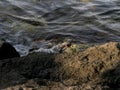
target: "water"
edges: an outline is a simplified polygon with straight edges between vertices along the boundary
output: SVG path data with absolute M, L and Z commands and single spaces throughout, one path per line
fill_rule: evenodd
M 21 54 L 21 55 L 25 55 L 27 54 L 29 49 L 34 48 L 38 48 L 40 47 L 45 48 L 51 45 L 52 46 L 54 42 L 57 43 L 64 41 L 66 39 L 72 39 L 77 42 L 82 43 L 100 43 L 112 41 L 120 41 L 120 1 L 118 0 L 0 0 L 0 39 L 4 39 L 12 44 Z

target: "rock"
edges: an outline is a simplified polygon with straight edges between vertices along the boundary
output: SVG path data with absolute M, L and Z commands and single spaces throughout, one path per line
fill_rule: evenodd
M 20 57 L 19 53 L 18 53 L 12 45 L 6 42 L 3 42 L 3 43 L 0 48 L 0 60 L 3 59 L 12 58 L 16 57 Z
M 85 85 L 90 84 L 88 83 L 92 81 L 92 86 L 94 85 L 93 82 L 96 83 L 102 83 L 107 82 L 106 86 L 115 87 L 119 86 L 118 81 L 119 83 L 119 79 L 120 71 L 119 73 L 120 64 L 119 66 L 120 60 L 120 43 L 116 42 L 111 42 L 102 45 L 98 45 L 93 47 L 91 47 L 87 49 L 82 52 L 80 52 L 69 54 L 63 54 L 59 55 L 56 57 L 56 61 L 62 66 L 58 68 L 60 69 L 58 71 L 57 69 L 54 75 L 58 78 L 63 80 L 66 79 L 70 78 L 78 80 L 80 84 L 86 83 L 85 84 Z M 115 73 L 115 78 L 114 76 Z M 117 83 L 118 85 L 115 84 Z M 104 83 L 103 86 L 105 85 Z M 114 86 L 111 86 L 112 85 Z
M 94 46 L 94 47 L 87 48 L 86 50 L 78 52 L 68 53 L 55 54 L 41 53 L 34 53 L 24 57 L 18 58 L 8 59 L 4 60 L 0 60 L 0 90 L 18 90 L 20 89 L 27 90 L 75 90 L 118 90 L 120 87 L 120 43 L 118 42 L 110 42 L 108 43 Z

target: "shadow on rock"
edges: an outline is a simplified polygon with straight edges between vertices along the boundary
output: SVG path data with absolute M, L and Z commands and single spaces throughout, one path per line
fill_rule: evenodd
M 105 85 L 109 87 L 109 89 L 115 90 L 119 90 L 120 88 L 120 61 L 116 66 L 116 67 L 110 69 L 104 72 L 102 77 L 103 79 L 103 86 L 105 86 Z
M 42 83 L 42 79 L 49 79 L 50 81 L 50 76 L 54 69 L 56 65 L 56 63 L 54 61 L 54 55 L 52 54 L 39 53 L 37 54 L 33 54 L 26 57 L 10 59 L 2 60 L 0 60 L 0 88 L 1 89 L 14 86 L 16 85 L 20 85 L 25 83 L 30 80 L 34 79 L 37 84 L 41 84 L 45 85 L 45 84 L 43 81 Z M 14 89 L 17 90 L 19 89 Z

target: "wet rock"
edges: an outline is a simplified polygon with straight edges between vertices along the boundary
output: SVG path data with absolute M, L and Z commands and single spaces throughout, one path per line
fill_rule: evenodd
M 0 60 L 3 59 L 12 58 L 16 57 L 20 57 L 19 53 L 18 53 L 12 45 L 6 42 L 5 42 L 1 45 L 0 50 Z

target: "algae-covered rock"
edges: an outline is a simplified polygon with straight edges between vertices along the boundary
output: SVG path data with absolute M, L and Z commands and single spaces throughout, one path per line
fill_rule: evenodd
M 0 82 L 0 89 L 3 90 L 17 90 L 21 89 L 42 90 L 51 90 L 49 89 L 56 90 L 104 90 L 108 90 L 113 89 L 111 90 L 119 89 L 120 85 L 120 71 L 120 43 L 118 42 L 112 42 L 101 45 L 97 45 L 86 49 L 85 50 L 71 53 L 51 54 L 45 53 L 34 53 L 24 57 L 11 59 L 1 60 L 0 63 Z
M 65 48 L 64 52 L 69 53 L 73 53 L 80 52 L 92 46 L 95 46 L 97 44 L 72 44 L 72 45 L 66 48 Z

